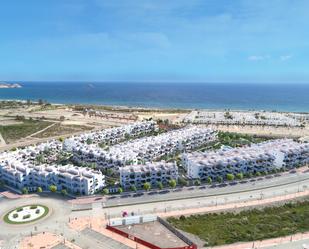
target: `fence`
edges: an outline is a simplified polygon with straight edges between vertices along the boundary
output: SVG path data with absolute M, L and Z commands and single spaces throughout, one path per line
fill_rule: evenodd
M 152 249 L 197 249 L 197 245 L 196 245 L 190 240 L 177 230 L 170 225 L 169 223 L 158 217 L 154 216 L 136 216 L 134 217 L 130 217 L 122 219 L 117 219 L 110 221 L 110 224 L 106 226 L 107 229 L 122 236 Z M 188 246 L 171 248 L 163 248 L 155 245 L 149 242 L 135 236 L 129 234 L 121 230 L 114 226 L 124 225 L 137 224 L 139 224 L 145 222 L 150 222 L 156 220 L 174 234 L 179 238 L 185 242 Z

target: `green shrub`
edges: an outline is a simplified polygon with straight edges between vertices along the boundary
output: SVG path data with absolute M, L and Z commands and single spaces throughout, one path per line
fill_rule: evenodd
M 32 205 L 31 207 L 30 205 L 30 209 L 36 209 L 38 207 L 36 205 Z
M 24 214 L 23 219 L 27 219 L 31 217 L 31 215 L 29 214 L 26 215 L 25 216 Z
M 195 180 L 194 183 L 194 185 L 198 186 L 201 185 L 201 181 L 199 180 Z
M 23 189 L 22 187 L 22 193 L 24 194 L 28 194 L 29 193 L 28 188 L 24 187 Z
M 63 196 L 67 195 L 67 190 L 66 189 L 62 189 L 61 192 L 61 193 Z
M 50 185 L 49 188 L 50 191 L 54 193 L 57 192 L 57 186 L 53 185 Z
M 19 212 L 23 211 L 23 208 L 19 208 L 15 211 Z
M 162 190 L 164 186 L 163 186 L 162 182 L 157 182 L 157 187 L 161 190 Z
M 228 181 L 233 181 L 235 177 L 234 176 L 233 174 L 228 174 L 227 173 L 226 178 Z
M 104 195 L 108 195 L 109 194 L 109 190 L 106 188 L 105 187 L 102 191 L 102 192 Z
M 135 185 L 131 185 L 130 187 L 131 191 L 136 192 L 137 190 L 137 189 Z

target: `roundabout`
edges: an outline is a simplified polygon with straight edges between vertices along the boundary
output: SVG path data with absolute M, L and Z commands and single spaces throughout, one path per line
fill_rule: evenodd
M 46 216 L 49 212 L 49 208 L 47 206 L 41 205 L 37 205 L 33 204 L 35 205 L 27 205 L 21 206 L 12 210 L 5 214 L 4 218 L 3 219 L 6 223 L 15 225 L 22 224 L 30 223 L 41 219 Z

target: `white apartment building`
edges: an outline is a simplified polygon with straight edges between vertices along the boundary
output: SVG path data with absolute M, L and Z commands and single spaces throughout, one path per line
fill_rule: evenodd
M 298 143 L 290 139 L 278 139 L 240 148 L 224 149 L 216 151 L 204 152 L 198 152 L 183 154 L 182 158 L 183 164 L 187 170 L 187 174 L 191 179 L 199 178 L 204 180 L 210 177 L 215 180 L 218 176 L 225 178 L 227 174 L 248 173 L 252 173 L 270 171 L 274 169 L 279 169 L 284 168 L 289 169 L 301 165 L 309 164 L 309 144 Z
M 173 179 L 176 180 L 178 179 L 178 166 L 174 163 L 168 163 L 164 161 L 159 161 L 161 162 L 147 163 L 144 165 L 137 165 L 131 166 L 133 165 L 123 167 L 119 169 L 120 175 L 120 182 L 123 187 L 127 189 L 131 187 L 131 186 L 142 187 L 145 183 L 149 183 L 153 186 L 157 186 L 157 183 L 160 182 L 163 184 L 168 184 L 169 181 Z
M 90 132 L 81 134 L 82 135 L 77 135 L 65 140 L 64 145 L 64 149 L 70 151 L 75 146 L 79 144 L 87 144 L 88 141 L 92 144 L 97 145 L 101 143 L 111 145 L 124 141 L 126 138 L 126 136 L 135 137 L 145 134 L 153 132 L 157 130 L 156 122 L 152 121 L 143 121 L 141 122 L 135 122 L 135 123 L 118 127 L 106 129 L 103 130 Z
M 5 152 L 0 155 L 0 179 L 6 184 L 18 189 L 28 188 L 30 190 L 36 190 L 39 186 L 44 190 L 48 190 L 50 185 L 56 185 L 58 190 L 66 189 L 68 192 L 88 195 L 100 190 L 105 186 L 105 176 L 100 172 L 86 168 L 76 167 L 72 165 L 68 165 L 64 166 L 53 163 L 57 154 L 62 148 L 61 143 L 54 141 L 40 144 L 36 146 L 29 146 L 24 149 L 11 152 Z M 43 152 L 46 154 L 46 163 L 38 165 L 35 158 Z
M 204 124 L 212 124 L 221 125 L 219 124 L 228 125 L 259 125 L 280 126 L 284 126 L 297 127 L 302 125 L 307 120 L 307 116 L 304 114 L 280 113 L 281 112 L 268 112 L 248 111 L 244 111 L 240 112 L 234 111 L 227 112 L 221 111 L 206 111 L 200 110 L 198 111 L 193 111 L 189 114 L 184 117 L 183 122 L 187 123 Z
M 184 151 L 190 151 L 195 148 L 212 142 L 216 140 L 216 132 L 210 129 L 191 126 L 158 135 L 159 136 L 154 136 L 137 139 L 112 146 L 107 150 L 102 149 L 94 145 L 76 144 L 72 149 L 74 155 L 74 159 L 79 162 L 96 163 L 101 168 L 108 168 L 119 167 L 127 165 L 147 162 L 159 159 L 165 156 L 169 156 Z

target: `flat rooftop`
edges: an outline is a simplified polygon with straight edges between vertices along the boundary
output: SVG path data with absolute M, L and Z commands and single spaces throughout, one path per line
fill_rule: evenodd
M 164 248 L 173 248 L 189 246 L 187 244 L 170 231 L 167 228 L 157 221 L 151 221 L 153 222 L 149 222 L 138 224 L 121 226 L 117 226 L 116 228 L 141 239 L 151 243 L 159 247 Z

